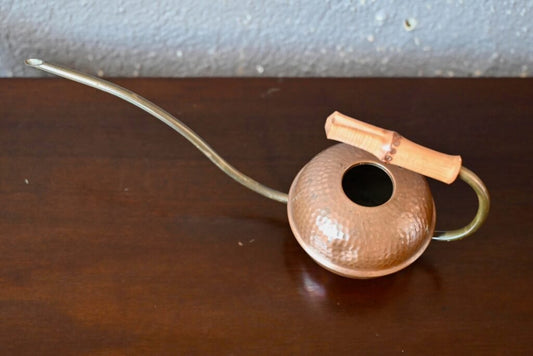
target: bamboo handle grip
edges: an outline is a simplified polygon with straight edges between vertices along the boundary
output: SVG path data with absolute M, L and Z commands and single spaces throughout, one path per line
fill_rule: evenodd
M 397 133 L 349 117 L 338 112 L 334 112 L 326 120 L 325 129 L 327 138 L 355 146 L 371 153 L 384 162 L 396 165 L 449 184 L 453 182 L 457 177 L 461 168 L 462 160 L 460 156 L 449 155 L 435 151 L 415 143 L 401 136 Z

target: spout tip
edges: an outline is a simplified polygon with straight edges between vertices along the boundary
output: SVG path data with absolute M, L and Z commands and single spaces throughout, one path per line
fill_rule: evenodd
M 35 59 L 31 58 L 33 59 L 27 59 L 25 60 L 25 64 L 29 66 L 36 67 L 43 64 L 44 62 L 43 60 L 39 59 Z

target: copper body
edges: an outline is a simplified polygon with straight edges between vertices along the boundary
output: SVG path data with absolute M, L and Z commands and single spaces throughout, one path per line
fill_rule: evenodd
M 323 151 L 316 156 L 298 173 L 291 186 L 288 199 L 288 215 L 291 228 L 300 245 L 316 262 L 332 272 L 346 277 L 357 278 L 368 278 L 377 277 L 393 273 L 411 264 L 424 252 L 432 238 L 436 218 L 434 202 L 425 178 L 417 173 L 395 166 L 382 163 L 374 156 L 355 147 L 344 144 L 337 144 Z M 344 175 L 351 167 L 361 164 L 371 164 L 383 169 L 392 180 L 393 190 L 391 198 L 382 205 L 371 207 L 355 204 L 345 193 L 341 183 Z

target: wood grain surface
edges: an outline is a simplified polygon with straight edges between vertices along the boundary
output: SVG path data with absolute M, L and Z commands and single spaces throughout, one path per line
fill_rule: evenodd
M 532 180 L 533 79 L 120 79 L 114 80 L 161 105 L 199 133 L 227 160 L 255 179 L 284 192 L 305 162 L 334 142 L 326 140 L 323 127 L 326 117 L 336 110 L 381 127 L 392 129 L 420 144 L 442 152 L 462 155 L 464 164 L 483 178 L 492 196 L 492 209 L 486 225 L 470 238 L 454 243 L 433 242 L 418 262 L 397 274 L 373 280 L 352 280 L 333 275 L 315 264 L 300 248 L 289 229 L 285 206 L 242 188 L 215 168 L 205 157 L 171 129 L 136 108 L 109 95 L 60 79 L 1 79 L 0 92 L 0 353 L 21 355 L 210 354 L 233 355 L 280 354 L 422 354 L 527 354 L 532 352 L 532 250 L 533 245 Z M 448 185 L 430 181 L 437 207 L 437 228 L 456 228 L 469 221 L 476 209 L 475 196 L 463 182 Z

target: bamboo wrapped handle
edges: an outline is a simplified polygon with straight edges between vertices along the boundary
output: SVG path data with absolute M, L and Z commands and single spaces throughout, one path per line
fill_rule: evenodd
M 352 118 L 335 111 L 326 120 L 325 129 L 327 138 L 345 143 L 362 149 L 374 155 L 384 162 L 396 165 L 449 184 L 455 181 L 461 168 L 462 160 L 460 156 L 449 155 L 435 151 L 415 143 L 401 136 L 396 132 L 380 128 L 375 126 Z

